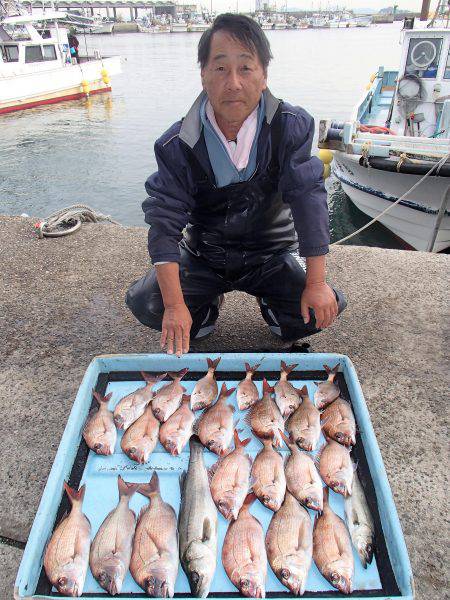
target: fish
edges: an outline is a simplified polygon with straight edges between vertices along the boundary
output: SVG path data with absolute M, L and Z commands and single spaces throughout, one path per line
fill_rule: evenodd
M 281 361 L 281 365 L 280 380 L 274 385 L 275 401 L 283 417 L 286 418 L 290 416 L 298 407 L 301 403 L 302 400 L 296 389 L 287 379 L 288 375 L 299 365 L 296 364 L 288 365 L 283 361 Z
M 353 545 L 357 551 L 362 566 L 366 569 L 368 564 L 372 562 L 374 550 L 374 538 L 375 532 L 373 519 L 365 496 L 364 491 L 355 469 L 353 480 L 352 494 L 344 499 L 345 518 Z
M 159 389 L 154 396 L 151 403 L 153 412 L 156 418 L 161 422 L 165 422 L 177 409 L 180 405 L 182 397 L 186 390 L 180 383 L 181 380 L 189 370 L 188 367 L 177 372 L 168 374 L 173 380 L 172 382 Z
M 322 428 L 325 436 L 330 438 L 346 446 L 351 446 L 356 444 L 356 424 L 354 415 L 350 404 L 344 398 L 339 397 L 328 405 L 322 413 L 321 420 Z
M 82 505 L 86 489 L 85 484 L 77 491 L 64 482 L 64 488 L 71 504 L 71 511 L 64 516 L 55 529 L 45 550 L 43 562 L 46 575 L 53 586 L 63 595 L 73 597 L 78 597 L 82 595 L 89 562 L 89 555 L 91 528 L 89 520 L 82 512 Z
M 257 369 L 259 368 L 260 364 L 257 364 L 252 367 L 249 363 L 245 363 L 246 373 L 245 379 L 240 382 L 237 387 L 237 403 L 239 410 L 246 410 L 259 399 L 259 395 L 258 390 L 252 378 Z
M 344 594 L 350 594 L 353 590 L 353 582 L 354 564 L 352 548 L 348 531 L 343 520 L 334 513 L 329 504 L 329 491 L 326 487 L 324 494 L 324 502 L 323 513 L 315 517 L 313 532 L 313 559 L 320 572 L 330 584 Z
M 174 456 L 179 456 L 188 442 L 193 432 L 193 427 L 195 420 L 195 416 L 190 407 L 191 396 L 187 395 L 183 395 L 181 405 L 161 426 L 159 430 L 159 438 L 161 443 L 168 453 Z
M 179 564 L 178 545 L 177 518 L 172 506 L 161 498 L 158 474 L 154 471 L 149 484 L 140 484 L 138 492 L 149 499 L 149 503 L 141 509 L 137 523 L 130 564 L 130 572 L 137 584 L 150 596 L 161 598 L 173 598 Z
M 129 501 L 141 484 L 125 482 L 119 475 L 118 479 L 119 503 L 107 516 L 99 528 L 91 545 L 89 561 L 91 572 L 102 588 L 112 595 L 120 594 L 124 578 L 129 568 L 132 550 L 133 539 L 135 531 L 135 514 L 129 507 Z
M 256 496 L 252 493 L 247 496 L 236 520 L 230 522 L 224 540 L 222 550 L 222 562 L 226 573 L 230 580 L 245 597 L 258 598 L 265 598 L 265 583 L 267 572 L 267 558 L 264 540 L 264 533 L 260 521 L 250 514 L 249 509 Z
M 346 497 L 351 495 L 354 471 L 354 467 L 350 457 L 350 450 L 332 439 L 327 438 L 327 443 L 320 450 L 316 460 L 319 468 L 319 472 L 322 479 L 332 490 Z
M 179 542 L 179 554 L 182 567 L 188 579 L 193 597 L 207 597 L 215 573 L 217 556 L 218 514 L 210 490 L 207 471 L 204 463 L 203 452 L 203 447 L 198 437 L 195 435 L 190 438 L 190 450 L 188 471 L 183 473 L 180 479 L 181 503 L 178 522 Z
M 124 452 L 130 459 L 142 464 L 147 462 L 158 441 L 158 435 L 160 426 L 159 422 L 155 417 L 152 411 L 152 407 L 148 405 L 143 413 L 125 432 L 121 441 L 121 447 Z
M 214 360 L 207 358 L 208 369 L 207 374 L 196 383 L 191 395 L 191 409 L 194 411 L 204 409 L 211 405 L 218 393 L 218 388 L 215 376 L 215 371 L 222 357 L 217 358 L 219 359 Z
M 271 439 L 262 439 L 263 447 L 255 458 L 251 471 L 251 480 L 252 490 L 263 505 L 273 511 L 277 511 L 280 507 L 284 499 L 286 488 L 286 482 L 283 459 L 279 452 L 274 449 Z
M 273 444 L 278 447 L 281 447 L 281 439 L 278 433 L 280 429 L 284 431 L 284 420 L 278 407 L 271 397 L 274 388 L 270 386 L 265 378 L 263 380 L 263 397 L 251 406 L 245 418 L 246 423 L 250 426 L 254 434 L 260 438 L 273 439 Z
M 153 389 L 155 385 L 166 377 L 167 373 L 154 377 L 150 377 L 145 372 L 140 372 L 146 383 L 145 387 L 139 388 L 130 394 L 121 399 L 114 409 L 114 421 L 118 429 L 126 429 L 142 415 L 146 407 L 153 398 Z
M 306 451 L 315 451 L 321 434 L 320 413 L 309 397 L 306 386 L 297 392 L 302 396 L 303 400 L 301 404 L 289 418 L 286 422 L 286 430 L 288 431 L 291 441 L 297 444 L 298 447 Z
M 94 397 L 98 403 L 98 409 L 93 409 L 89 414 L 83 429 L 83 437 L 90 449 L 100 455 L 113 455 L 117 438 L 117 432 L 112 412 L 108 408 L 108 403 L 112 396 L 112 392 L 105 396 L 102 395 L 93 390 Z
M 314 383 L 317 387 L 314 397 L 316 407 L 320 410 L 324 409 L 329 404 L 335 400 L 340 394 L 339 387 L 334 382 L 337 373 L 339 369 L 339 363 L 333 368 L 331 368 L 326 365 L 323 365 L 328 375 L 328 379 L 324 382 Z
M 235 449 L 226 456 L 220 459 L 210 468 L 208 472 L 210 479 L 210 488 L 213 499 L 218 509 L 226 519 L 236 519 L 249 490 L 249 486 L 251 465 L 251 459 L 245 452 L 245 448 L 251 440 L 251 437 L 241 441 L 237 430 L 235 428 L 234 435 Z
M 226 454 L 233 438 L 233 431 L 234 427 L 233 420 L 233 415 L 235 411 L 235 407 L 227 404 L 227 398 L 234 392 L 235 388 L 231 388 L 228 390 L 225 383 L 223 383 L 218 399 L 215 404 L 206 409 L 197 422 L 194 429 L 197 433 L 203 445 L 211 451 L 220 456 L 222 456 Z
M 306 452 L 302 451 L 282 432 L 279 433 L 289 448 L 291 453 L 286 460 L 285 465 L 286 485 L 289 492 L 302 504 L 308 508 L 317 511 L 321 511 L 323 507 L 323 487 L 322 482 L 313 460 Z
M 280 582 L 296 596 L 304 595 L 309 570 L 312 562 L 313 538 L 313 528 L 311 519 L 307 510 L 299 504 L 292 494 L 287 492 L 281 508 L 272 516 L 265 538 L 268 560 L 273 571 Z

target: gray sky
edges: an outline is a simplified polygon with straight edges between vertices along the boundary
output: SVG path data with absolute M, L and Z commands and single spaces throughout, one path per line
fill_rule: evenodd
M 390 1 L 378 0 L 288 0 L 288 6 L 294 8 L 302 8 L 309 9 L 312 7 L 318 10 L 320 4 L 323 9 L 336 6 L 345 7 L 350 9 L 363 7 L 366 8 L 379 9 L 396 4 L 402 9 L 409 9 L 419 11 L 422 4 L 422 0 L 394 0 Z M 254 10 L 255 4 L 255 0 L 213 0 L 213 10 L 216 12 L 230 10 L 235 11 L 237 6 L 240 11 L 249 11 Z M 199 3 L 209 8 L 210 4 L 210 0 L 198 0 Z M 276 4 L 280 8 L 285 5 L 285 0 L 276 0 Z M 437 0 L 431 0 L 431 8 L 435 8 L 435 3 L 437 6 Z

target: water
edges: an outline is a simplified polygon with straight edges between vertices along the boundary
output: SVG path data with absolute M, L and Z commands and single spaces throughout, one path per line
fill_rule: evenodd
M 103 55 L 121 54 L 123 74 L 112 77 L 113 92 L 80 101 L 64 103 L 0 116 L 0 213 L 33 215 L 43 217 L 60 208 L 77 203 L 85 203 L 127 225 L 144 225 L 141 204 L 145 197 L 144 181 L 156 168 L 152 145 L 164 130 L 186 113 L 200 89 L 199 71 L 196 62 L 196 47 L 200 34 L 118 34 L 114 36 L 94 36 L 86 37 L 89 49 L 99 48 Z M 353 106 L 363 93 L 370 76 L 381 65 L 397 68 L 400 55 L 400 24 L 351 29 L 267 31 L 275 58 L 269 68 L 269 86 L 274 95 L 304 107 L 317 119 L 324 118 L 347 119 Z M 329 190 L 332 236 L 338 239 L 366 223 L 369 219 L 354 207 L 336 181 L 329 179 L 326 184 Z M 382 226 L 376 225 L 353 239 L 350 243 L 396 248 L 400 243 Z M 85 41 L 79 35 L 82 49 Z

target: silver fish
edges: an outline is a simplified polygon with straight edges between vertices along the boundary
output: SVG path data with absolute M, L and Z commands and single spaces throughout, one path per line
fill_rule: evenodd
M 186 390 L 180 383 L 181 380 L 189 370 L 188 367 L 177 372 L 167 374 L 173 379 L 172 383 L 166 385 L 160 388 L 153 397 L 151 406 L 155 417 L 161 422 L 164 422 L 177 410 L 181 403 L 182 397 Z
M 273 515 L 266 534 L 266 545 L 269 564 L 280 582 L 290 590 L 296 597 L 305 593 L 307 577 L 312 561 L 312 523 L 308 511 L 287 491 L 282 507 Z
M 114 409 L 114 421 L 118 429 L 126 429 L 140 417 L 144 412 L 146 407 L 153 398 L 153 389 L 155 385 L 166 377 L 167 373 L 162 374 L 156 377 L 150 377 L 145 372 L 140 372 L 146 383 L 145 387 L 139 388 L 135 391 L 121 399 Z
M 290 416 L 298 407 L 302 401 L 296 389 L 287 379 L 288 375 L 299 365 L 296 364 L 288 365 L 283 361 L 281 361 L 281 365 L 280 380 L 274 385 L 275 401 L 283 417 L 286 418 Z
M 211 405 L 213 401 L 217 396 L 218 392 L 218 386 L 214 375 L 221 358 L 219 357 L 218 359 L 214 360 L 207 358 L 208 370 L 206 375 L 197 382 L 191 395 L 190 406 L 193 411 L 204 409 Z
M 113 455 L 117 437 L 117 432 L 114 421 L 113 414 L 108 408 L 108 403 L 112 395 L 112 392 L 104 397 L 95 391 L 92 392 L 98 403 L 99 407 L 90 412 L 83 429 L 83 436 L 89 448 L 100 455 Z
M 98 530 L 91 546 L 89 563 L 93 575 L 103 589 L 113 595 L 120 594 L 125 576 L 129 568 L 132 550 L 132 546 L 135 529 L 135 514 L 128 506 L 130 498 L 139 489 L 139 484 L 127 483 L 119 476 L 118 478 L 119 500 L 117 507 L 108 514 Z
M 54 531 L 45 551 L 44 558 L 44 567 L 48 578 L 61 594 L 72 597 L 78 597 L 82 595 L 89 561 L 89 553 L 91 526 L 87 518 L 82 511 L 82 504 L 85 492 L 85 484 L 77 491 L 71 488 L 64 482 L 64 487 L 72 506 L 70 513 L 63 518 Z
M 149 596 L 160 598 L 173 597 L 179 563 L 178 550 L 177 520 L 175 512 L 171 505 L 163 501 L 160 492 L 158 475 L 155 470 L 149 484 L 141 484 L 138 491 L 149 499 L 149 503 L 143 507 L 138 518 L 130 566 L 130 571 L 133 577 L 140 587 L 144 589 Z
M 351 539 L 353 544 L 358 553 L 362 566 L 366 569 L 368 564 L 372 562 L 374 547 L 374 524 L 370 510 L 367 503 L 363 488 L 355 470 L 353 482 L 352 494 L 344 500 L 345 516 Z
M 239 410 L 246 410 L 259 399 L 259 395 L 258 390 L 252 378 L 257 369 L 259 368 L 260 364 L 257 364 L 252 367 L 249 363 L 245 363 L 246 373 L 246 377 L 238 384 L 236 393 L 237 399 L 237 403 Z
M 328 377 L 327 381 L 316 383 L 317 389 L 314 396 L 314 400 L 317 408 L 321 411 L 323 409 L 340 395 L 340 391 L 338 386 L 334 382 L 337 373 L 339 369 L 339 363 L 333 368 L 331 368 L 326 365 L 323 365 Z
M 181 497 L 181 504 L 178 523 L 180 560 L 184 571 L 189 581 L 192 594 L 196 597 L 206 597 L 209 593 L 210 587 L 215 573 L 217 556 L 217 541 L 218 519 L 217 511 L 211 495 L 208 479 L 208 475 L 203 458 L 203 447 L 197 436 L 192 436 L 190 440 L 190 454 L 188 471 L 183 473 L 180 479 Z

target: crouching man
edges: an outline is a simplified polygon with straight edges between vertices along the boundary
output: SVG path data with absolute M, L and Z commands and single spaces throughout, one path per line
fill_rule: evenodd
M 256 297 L 263 317 L 274 334 L 291 343 L 330 326 L 345 305 L 345 298 L 326 284 L 326 258 L 329 242 L 329 219 L 322 162 L 311 155 L 315 121 L 304 109 L 275 98 L 267 88 L 268 65 L 272 57 L 268 40 L 258 24 L 246 16 L 222 14 L 200 38 L 198 52 L 203 90 L 183 120 L 177 122 L 156 141 L 154 148 L 159 170 L 146 181 L 147 197 L 142 206 L 149 226 L 148 249 L 155 268 L 131 286 L 127 295 L 127 305 L 141 323 L 162 332 L 160 345 L 170 353 L 182 354 L 189 350 L 190 339 L 199 338 L 213 332 L 224 293 L 237 289 Z M 296 250 L 306 258 L 306 274 L 292 253 Z

